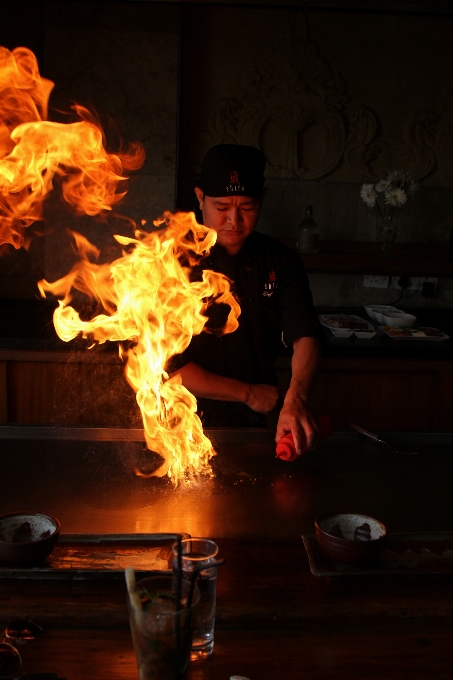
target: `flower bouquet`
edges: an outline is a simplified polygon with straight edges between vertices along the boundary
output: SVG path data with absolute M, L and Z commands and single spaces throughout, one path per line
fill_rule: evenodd
M 376 212 L 376 230 L 377 238 L 382 244 L 382 254 L 386 255 L 389 249 L 390 243 L 394 242 L 397 236 L 398 220 L 401 210 L 407 201 L 408 197 L 413 195 L 417 187 L 415 182 L 405 171 L 395 171 L 388 174 L 387 179 L 382 180 L 375 184 L 364 184 L 360 193 L 361 197 L 370 208 L 375 208 Z

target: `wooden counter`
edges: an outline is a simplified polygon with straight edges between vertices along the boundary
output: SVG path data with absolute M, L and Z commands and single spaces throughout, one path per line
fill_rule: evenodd
M 404 450 L 418 450 L 418 456 L 394 456 L 382 454 L 354 434 L 337 434 L 293 464 L 275 460 L 273 440 L 266 431 L 235 432 L 208 431 L 218 443 L 214 478 L 175 491 L 168 480 L 135 478 L 126 462 L 134 464 L 134 447 L 139 447 L 139 432 L 134 431 L 129 442 L 122 440 L 126 432 L 100 431 L 0 428 L 2 475 L 0 479 L 0 512 L 13 511 L 24 504 L 53 513 L 60 518 L 64 532 L 97 532 L 184 531 L 216 537 L 225 565 L 219 569 L 215 650 L 211 660 L 191 666 L 187 680 L 227 680 L 235 674 L 254 680 L 364 680 L 425 680 L 429 678 L 451 680 L 451 637 L 453 630 L 453 576 L 400 575 L 319 577 L 312 575 L 300 535 L 313 530 L 313 518 L 329 510 L 354 509 L 382 518 L 392 531 L 453 531 L 453 498 L 451 491 L 453 435 L 394 435 L 394 444 Z M 0 579 L 0 627 L 16 617 L 28 617 L 43 625 L 45 637 L 22 646 L 23 672 L 55 672 L 69 680 L 134 680 L 137 676 L 126 612 L 126 591 L 123 579 L 113 580 L 72 580 L 60 581 Z
M 219 539 L 220 548 L 228 563 L 219 572 L 214 656 L 206 662 L 192 665 L 187 680 L 227 680 L 235 674 L 254 680 L 328 680 L 340 678 L 351 680 L 400 680 L 404 678 L 418 680 L 451 678 L 452 590 L 451 579 L 422 579 L 350 580 L 318 579 L 310 574 L 301 541 L 297 539 L 282 541 Z M 125 604 L 126 590 L 122 581 L 111 585 L 77 582 L 67 585 L 60 583 L 0 582 L 0 624 L 4 625 L 21 614 L 41 623 L 45 629 L 45 637 L 21 647 L 24 672 L 55 672 L 69 680 L 134 680 L 137 675 Z
M 123 365 L 116 351 L 79 351 L 19 349 L 0 349 L 0 422 L 9 423 L 76 425 L 97 426 L 138 426 L 141 420 L 135 400 L 135 395 L 123 375 Z
M 88 350 L 85 341 L 77 340 L 67 344 L 57 339 L 53 326 L 52 317 L 54 305 L 43 300 L 21 304 L 0 302 L 0 422 L 9 423 L 98 427 L 141 427 L 141 420 L 134 394 L 124 378 L 123 366 L 115 346 L 108 343 Z M 348 430 L 353 421 L 374 430 L 450 431 L 453 420 L 453 341 L 435 342 L 392 341 L 379 330 L 372 340 L 338 340 L 325 328 L 324 358 L 313 393 L 313 410 L 330 416 L 336 430 Z M 453 338 L 453 324 L 450 311 L 424 308 L 416 312 L 420 325 L 432 325 L 440 328 Z M 288 388 L 290 375 L 290 358 L 282 355 L 277 362 L 277 370 L 282 393 Z M 366 316 L 363 309 L 349 310 L 322 309 L 319 313 L 342 311 Z M 274 413 L 269 420 L 269 427 L 275 427 L 276 418 Z
M 451 431 L 453 424 L 453 361 L 421 359 L 363 358 L 326 358 L 321 361 L 319 373 L 312 392 L 311 402 L 314 413 L 324 413 L 330 417 L 336 430 L 348 430 L 353 422 L 373 430 L 395 430 L 435 432 Z M 278 372 L 281 390 L 285 392 L 289 384 L 291 373 L 288 361 L 279 361 Z
M 0 349 L 0 422 L 6 423 L 75 425 L 97 427 L 140 427 L 141 419 L 133 392 L 124 378 L 122 364 L 116 352 Z M 354 422 L 374 430 L 438 431 L 450 431 L 453 421 L 453 358 L 431 358 L 412 357 L 406 358 L 327 356 L 323 359 L 312 397 L 313 410 L 317 413 L 324 413 L 330 417 L 336 430 L 348 430 Z M 290 359 L 282 356 L 277 362 L 277 371 L 282 394 L 287 390 L 290 378 Z M 274 427 L 277 419 L 275 414 L 269 418 L 269 426 Z

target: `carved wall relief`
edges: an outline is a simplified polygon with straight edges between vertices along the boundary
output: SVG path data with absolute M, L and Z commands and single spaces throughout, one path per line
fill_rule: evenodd
M 260 146 L 268 159 L 267 177 L 293 179 L 314 179 L 324 176 L 337 166 L 343 156 L 347 134 L 343 110 L 348 100 L 342 79 L 332 71 L 314 43 L 308 39 L 305 17 L 300 14 L 291 32 L 291 39 L 282 39 L 263 62 L 255 66 L 241 97 L 237 100 L 225 98 L 216 102 L 209 117 L 208 136 L 212 143 L 235 142 Z
M 423 110 L 417 112 L 401 125 L 401 143 L 387 142 L 378 115 L 369 106 L 352 102 L 342 77 L 332 69 L 314 42 L 310 40 L 306 17 L 302 12 L 295 12 L 293 26 L 287 30 L 290 38 L 280 40 L 262 61 L 258 62 L 246 76 L 243 91 L 234 98 L 224 97 L 215 102 L 209 114 L 207 128 L 199 140 L 200 163 L 203 154 L 212 144 L 223 143 L 249 144 L 261 148 L 268 160 L 266 174 L 267 178 L 312 180 L 326 177 L 341 164 L 352 181 L 375 181 L 392 169 L 404 169 L 418 180 L 425 178 L 437 167 L 446 178 L 453 180 L 453 86 L 443 97 L 441 111 Z
M 402 139 L 401 143 L 393 144 L 376 138 L 378 127 L 376 115 L 370 110 L 364 113 L 366 107 L 359 107 L 361 120 L 357 130 L 351 127 L 351 140 L 345 150 L 343 161 L 364 178 L 367 177 L 372 181 L 382 177 L 392 169 L 404 169 L 419 181 L 429 175 L 436 168 L 435 133 L 438 116 L 434 111 L 422 111 L 415 114 L 411 120 L 403 126 Z M 355 121 L 350 109 L 347 113 L 349 121 Z M 364 117 L 370 119 L 368 125 Z

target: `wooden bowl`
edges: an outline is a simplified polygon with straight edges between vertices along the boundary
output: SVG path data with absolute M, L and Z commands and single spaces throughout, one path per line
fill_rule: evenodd
M 52 551 L 58 539 L 60 530 L 60 523 L 56 518 L 44 514 L 29 512 L 17 512 L 0 516 L 0 565 L 11 567 L 35 566 L 45 559 Z
M 359 566 L 369 564 L 377 560 L 386 540 L 387 530 L 384 524 L 378 520 L 365 515 L 350 513 L 331 513 L 322 516 L 315 521 L 316 534 L 320 549 L 326 556 L 335 561 L 346 564 Z

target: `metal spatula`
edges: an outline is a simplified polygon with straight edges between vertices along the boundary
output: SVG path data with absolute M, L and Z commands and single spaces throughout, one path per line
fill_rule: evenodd
M 376 444 L 384 446 L 387 452 L 394 454 L 409 455 L 417 455 L 417 452 L 404 452 L 398 451 L 394 449 L 385 441 L 379 438 L 380 437 L 376 434 L 352 423 L 351 427 L 358 432 L 371 440 Z

